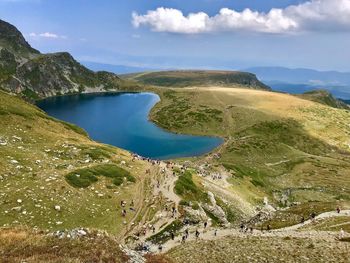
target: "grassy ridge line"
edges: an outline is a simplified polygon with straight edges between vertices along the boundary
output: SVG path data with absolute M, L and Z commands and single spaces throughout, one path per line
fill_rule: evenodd
M 141 83 L 148 85 L 168 87 L 180 87 L 203 86 L 212 86 L 214 85 L 226 87 L 235 87 L 239 85 L 246 88 L 255 89 L 270 90 L 270 88 L 258 80 L 255 75 L 247 72 L 229 71 L 201 70 L 180 70 L 176 71 L 171 71 L 149 72 L 122 75 L 121 77 L 124 79 L 134 80 Z

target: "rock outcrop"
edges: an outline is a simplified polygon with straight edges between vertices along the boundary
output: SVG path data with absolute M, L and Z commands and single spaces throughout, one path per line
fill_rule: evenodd
M 23 36 L 17 28 L 4 21 L 0 20 L 0 86 L 1 88 L 14 93 L 21 94 L 31 99 L 37 99 L 51 96 L 82 92 L 87 91 L 91 92 L 98 91 L 118 90 L 121 86 L 125 86 L 126 81 L 122 80 L 115 74 L 106 72 L 95 72 L 86 68 L 79 63 L 68 53 L 64 52 L 49 54 L 42 54 L 38 51 L 32 48 L 26 41 Z

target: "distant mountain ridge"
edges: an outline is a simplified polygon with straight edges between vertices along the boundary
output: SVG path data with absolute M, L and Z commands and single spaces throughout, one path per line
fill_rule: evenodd
M 100 63 L 85 61 L 81 61 L 80 63 L 91 70 L 96 71 L 106 71 L 111 72 L 117 74 L 125 74 L 141 72 L 160 70 L 158 69 L 146 67 L 141 67 L 122 65 L 116 65 L 112 64 Z
M 313 85 L 332 85 L 343 86 L 350 85 L 350 72 L 326 71 L 319 71 L 311 69 L 300 68 L 292 69 L 281 67 L 254 67 L 246 69 L 246 70 L 255 74 L 261 79 L 265 81 L 271 81 L 302 84 L 301 83 Z
M 4 21 L 0 20 L 0 88 L 23 95 L 32 99 L 35 99 L 64 94 L 77 93 L 87 91 L 91 92 L 98 91 L 115 90 L 127 85 L 126 81 L 122 80 L 116 75 L 112 73 L 102 71 L 96 72 L 88 69 L 79 63 L 67 52 L 61 52 L 49 54 L 42 54 L 33 48 L 28 44 L 19 30 L 14 26 Z
M 317 89 L 322 89 L 331 92 L 333 96 L 343 99 L 350 99 L 350 73 L 333 71 L 320 71 L 309 69 L 297 68 L 299 69 L 292 69 L 281 67 L 252 67 L 245 70 L 255 73 L 259 79 L 260 79 L 274 90 L 276 91 L 287 92 L 293 94 L 300 94 Z

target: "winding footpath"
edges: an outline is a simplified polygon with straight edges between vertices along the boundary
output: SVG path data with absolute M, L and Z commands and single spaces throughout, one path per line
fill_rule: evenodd
M 194 226 L 188 227 L 190 234 L 186 242 L 189 242 L 199 240 L 215 240 L 227 237 L 243 237 L 250 236 L 261 237 L 300 238 L 310 238 L 314 240 L 322 240 L 333 241 L 339 237 L 338 232 L 330 231 L 318 231 L 314 230 L 306 231 L 298 231 L 300 228 L 311 224 L 315 221 L 330 218 L 344 216 L 350 217 L 350 210 L 344 210 L 339 213 L 335 212 L 326 212 L 316 216 L 314 220 L 308 220 L 301 224 L 294 225 L 289 227 L 268 231 L 264 231 L 254 230 L 253 233 L 244 233 L 236 229 L 231 229 L 209 228 L 205 229 Z M 181 241 L 182 235 L 178 235 L 174 240 L 170 240 L 163 244 L 161 253 L 165 253 L 173 248 L 178 246 L 182 244 Z M 153 253 L 159 253 L 158 247 L 157 245 L 153 245 L 150 250 Z M 201 234 L 197 240 L 194 233 L 198 229 Z M 216 229 L 216 235 L 214 234 Z

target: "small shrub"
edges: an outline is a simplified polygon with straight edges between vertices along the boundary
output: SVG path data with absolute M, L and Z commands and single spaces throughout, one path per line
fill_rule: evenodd
M 124 182 L 123 178 L 119 177 L 118 177 L 114 179 L 113 182 L 114 185 L 119 186 Z
M 129 172 L 113 164 L 101 164 L 103 165 L 98 165 L 77 170 L 66 175 L 66 179 L 68 183 L 74 187 L 81 188 L 85 188 L 98 181 L 98 176 L 103 176 L 112 179 L 113 184 L 119 186 L 123 183 L 125 178 L 130 182 L 136 182 L 136 178 L 132 176 Z
M 150 241 L 154 243 L 162 243 L 167 241 L 170 240 L 171 237 L 170 232 L 174 232 L 174 233 L 178 231 L 183 227 L 183 223 L 179 220 L 176 220 L 171 223 L 171 224 L 167 226 L 162 230 L 154 235 L 146 239 L 148 240 L 146 241 Z
M 73 172 L 65 176 L 68 183 L 74 187 L 79 188 L 84 188 L 88 187 L 93 183 L 97 182 L 98 181 L 97 177 L 93 174 L 86 171 L 78 170 L 75 172 Z

